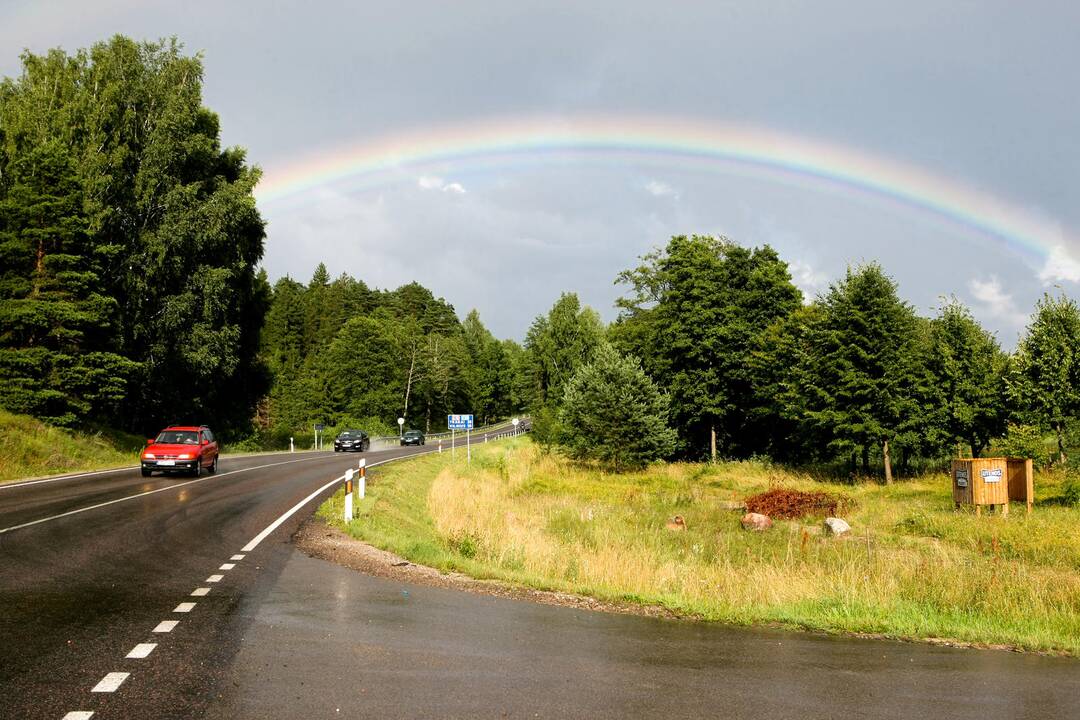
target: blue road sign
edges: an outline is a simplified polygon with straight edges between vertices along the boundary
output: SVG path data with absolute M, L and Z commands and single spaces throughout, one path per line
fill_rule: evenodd
M 455 430 L 468 430 L 474 427 L 473 414 L 452 414 L 447 416 L 448 418 L 447 423 L 448 429 Z

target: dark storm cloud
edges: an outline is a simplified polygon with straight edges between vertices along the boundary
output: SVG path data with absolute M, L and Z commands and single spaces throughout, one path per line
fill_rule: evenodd
M 160 4 L 128 2 L 18 4 L 0 12 L 0 72 L 15 74 L 19 48 L 80 47 L 117 32 L 145 38 L 174 35 L 206 55 L 206 102 L 222 115 L 224 140 L 248 148 L 251 159 L 271 170 L 303 156 L 397 132 L 499 116 L 659 113 L 764 127 L 825 140 L 896 159 L 995 195 L 1055 220 L 1071 233 L 1079 227 L 1080 99 L 1071 89 L 1080 51 L 1073 35 L 1080 24 L 1080 6 L 1069 2 L 1008 2 L 474 3 L 297 3 L 197 2 Z M 1044 289 L 1037 266 L 995 241 L 897 208 L 722 173 L 694 173 L 672 161 L 670 168 L 571 165 L 505 169 L 501 175 L 475 174 L 466 166 L 448 166 L 437 174 L 445 184 L 458 183 L 466 193 L 421 187 L 417 175 L 386 188 L 351 193 L 329 187 L 290 203 L 264 205 L 270 224 L 266 263 L 272 274 L 306 275 L 320 259 L 382 287 L 417 278 L 465 309 L 475 304 L 499 334 L 515 336 L 564 289 L 578 291 L 610 317 L 614 275 L 672 232 L 725 232 L 744 242 L 772 242 L 784 253 L 806 290 L 819 289 L 852 262 L 879 258 L 924 312 L 944 293 L 961 296 L 1011 344 L 1022 313 Z M 398 249 L 407 241 L 426 250 L 403 258 Z M 1070 277 L 1066 257 L 1058 277 Z

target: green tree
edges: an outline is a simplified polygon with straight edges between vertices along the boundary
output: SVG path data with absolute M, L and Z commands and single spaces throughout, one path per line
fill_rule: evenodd
M 677 435 L 668 425 L 668 399 L 645 373 L 635 359 L 620 355 L 609 343 L 599 345 L 591 362 L 579 367 L 567 384 L 558 418 L 563 429 L 560 444 L 572 458 L 601 461 L 618 471 L 645 466 L 650 461 L 669 456 L 674 451 Z
M 9 159 L 0 190 L 0 299 L 0 405 L 14 412 L 34 415 L 50 423 L 70 426 L 94 419 L 106 421 L 127 389 L 127 381 L 136 366 L 115 352 L 117 302 L 103 293 L 103 259 L 95 251 L 82 210 L 82 196 L 68 147 L 53 139 L 40 140 L 34 147 L 4 147 Z M 3 125 L 10 128 L 16 123 L 5 118 Z
M 1016 405 L 1039 426 L 1054 431 L 1057 440 L 1058 458 L 1063 464 L 1066 460 L 1065 439 L 1068 424 L 1080 414 L 1080 309 L 1074 301 L 1062 295 L 1056 297 L 1046 294 L 1038 303 L 1031 323 L 1017 350 L 1009 380 L 1009 392 Z
M 756 376 L 750 358 L 759 343 L 759 338 L 774 322 L 791 314 L 800 306 L 801 292 L 792 284 L 787 266 L 770 247 L 746 249 L 724 238 L 676 236 L 664 249 L 645 256 L 641 267 L 621 273 L 618 281 L 632 286 L 632 294 L 618 302 L 623 311 L 613 337 L 619 346 L 641 356 L 645 370 L 671 394 L 674 423 L 690 453 L 696 455 L 706 442 L 714 459 L 719 445 L 732 454 L 746 455 L 768 449 L 776 426 L 771 417 L 747 411 L 761 406 L 757 401 L 764 378 Z
M 536 317 L 527 334 L 525 345 L 526 355 L 526 372 L 530 380 L 531 407 L 559 403 L 566 384 L 577 369 L 588 362 L 603 339 L 605 332 L 603 324 L 598 314 L 590 308 L 582 307 L 576 293 L 563 293 L 547 315 Z
M 1007 358 L 992 334 L 981 327 L 966 307 L 954 300 L 941 308 L 938 316 L 929 323 L 929 346 L 925 361 L 936 392 L 921 403 L 921 415 L 935 417 L 943 432 L 942 440 L 947 447 L 962 444 L 970 447 L 973 456 L 978 457 L 994 438 L 1004 433 L 1006 420 L 1005 375 Z
M 869 472 L 870 450 L 881 450 L 884 460 L 886 481 L 891 483 L 890 442 L 896 439 L 903 421 L 921 411 L 913 400 L 918 368 L 916 317 L 912 308 L 899 299 L 895 283 L 875 263 L 855 269 L 849 268 L 844 279 L 832 285 L 821 300 L 822 310 L 820 320 L 811 327 L 808 336 L 808 352 L 800 372 L 800 390 L 804 404 L 804 419 L 815 433 L 837 454 L 861 453 L 863 472 Z
M 116 303 L 97 314 L 110 316 L 110 338 L 102 343 L 136 370 L 115 419 L 134 430 L 156 430 L 164 420 L 208 420 L 225 430 L 248 426 L 255 400 L 265 392 L 265 374 L 258 361 L 258 338 L 269 291 L 256 269 L 262 254 L 263 224 L 251 193 L 260 173 L 246 164 L 243 150 L 221 148 L 218 117 L 201 103 L 202 65 L 199 57 L 184 56 L 178 42 L 138 43 L 119 36 L 69 57 L 57 49 L 43 56 L 24 53 L 22 76 L 3 82 L 0 106 L 1 168 L 17 168 L 33 149 L 50 144 L 65 149 L 69 171 L 60 187 L 78 212 L 68 216 L 84 239 L 56 257 L 71 255 L 64 271 L 93 272 L 94 266 L 110 269 L 97 274 L 97 294 Z M 126 375 L 115 362 L 101 374 L 118 380 Z

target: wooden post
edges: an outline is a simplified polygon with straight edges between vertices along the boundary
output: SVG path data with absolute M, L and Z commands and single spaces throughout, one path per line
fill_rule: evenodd
M 717 446 L 715 425 L 710 425 L 710 445 L 711 453 L 710 451 L 711 462 L 715 464 L 716 462 Z
M 884 463 L 886 485 L 891 485 L 893 481 L 892 473 L 890 452 L 888 440 L 885 440 L 883 445 Z

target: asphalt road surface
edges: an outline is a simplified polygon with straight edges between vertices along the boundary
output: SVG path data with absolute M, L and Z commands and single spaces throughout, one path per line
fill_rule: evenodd
M 706 717 L 729 718 L 1080 718 L 1080 661 L 1035 656 L 730 628 L 579 611 L 380 580 L 302 555 L 289 544 L 289 536 L 334 487 L 325 487 L 358 459 L 329 453 L 223 459 L 217 476 L 143 479 L 133 470 L 18 486 L 0 486 L 0 718 L 413 718 Z M 433 447 L 366 453 L 370 463 Z

